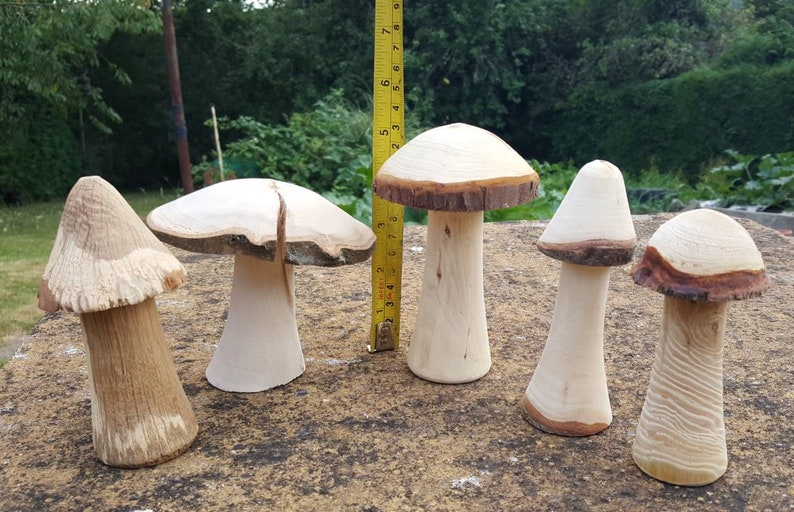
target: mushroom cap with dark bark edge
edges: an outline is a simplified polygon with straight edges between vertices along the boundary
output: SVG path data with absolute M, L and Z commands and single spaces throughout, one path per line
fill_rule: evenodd
M 708 209 L 697 209 L 681 213 L 661 225 L 652 236 L 642 258 L 629 271 L 636 283 L 672 297 L 698 302 L 717 302 L 742 299 L 760 296 L 770 285 L 762 257 L 749 233 L 736 221 L 727 215 Z
M 392 155 L 379 169 L 373 184 L 373 191 L 386 200 L 406 206 L 435 211 L 466 212 L 491 210 L 512 207 L 528 202 L 538 195 L 539 176 L 521 156 L 499 137 L 484 129 L 461 123 L 456 123 L 427 130 L 414 138 Z
M 62 310 L 79 313 L 91 313 L 122 306 L 138 304 L 163 292 L 177 288 L 187 279 L 184 267 L 152 233 L 115 188 L 99 176 L 86 176 L 78 180 L 67 197 L 51 255 L 44 271 L 38 294 L 38 307 L 45 311 Z
M 636 237 L 622 174 L 616 166 L 604 160 L 593 160 L 580 169 L 555 213 L 537 242 L 538 249 L 549 257 L 569 263 L 592 266 L 617 266 L 631 262 L 636 242 Z
M 217 254 L 242 254 L 273 262 L 282 243 L 283 263 L 298 265 L 338 266 L 364 261 L 370 257 L 376 237 L 369 227 L 358 221 L 319 194 L 294 184 L 263 178 L 249 178 L 221 182 L 204 188 L 154 209 L 147 218 L 147 224 L 159 239 L 174 246 L 193 252 Z

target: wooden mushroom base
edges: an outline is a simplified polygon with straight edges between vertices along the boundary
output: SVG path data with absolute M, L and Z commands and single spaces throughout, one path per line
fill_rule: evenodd
M 154 298 L 149 298 L 139 304 L 119 307 L 80 315 L 86 338 L 89 366 L 89 384 L 92 408 L 93 441 L 97 457 L 104 463 L 111 466 L 129 468 L 155 465 L 178 456 L 191 445 L 198 432 L 196 419 L 179 380 L 160 322 Z
M 265 261 L 258 258 L 237 254 L 235 258 L 232 290 L 227 322 L 217 348 L 206 371 L 207 381 L 218 389 L 231 392 L 258 392 L 286 384 L 304 373 L 305 365 L 296 320 L 294 286 L 294 265 Z
M 697 486 L 709 484 L 720 478 L 727 469 L 727 453 L 723 412 L 722 354 L 727 302 L 694 302 L 667 296 L 665 300 L 662 324 L 662 338 L 657 350 L 646 397 L 633 444 L 633 458 L 642 471 L 659 480 L 676 485 Z
M 489 372 L 491 361 L 483 289 L 482 243 L 483 229 L 483 212 L 462 213 L 430 211 L 428 216 L 427 251 L 421 296 L 408 355 L 408 366 L 415 375 L 433 382 L 455 384 L 477 380 Z
M 569 436 L 588 436 L 602 431 L 610 425 L 612 418 L 603 354 L 604 316 L 610 269 L 606 267 L 581 265 L 563 262 L 560 273 L 560 282 L 552 322 L 547 341 L 538 364 L 521 401 L 521 411 L 525 419 L 537 428 L 550 433 Z

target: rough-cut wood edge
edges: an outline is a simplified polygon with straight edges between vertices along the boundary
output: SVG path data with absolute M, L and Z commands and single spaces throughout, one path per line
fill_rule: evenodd
M 494 210 L 516 206 L 531 201 L 538 196 L 539 176 L 535 173 L 518 176 L 447 184 L 433 181 L 415 181 L 400 179 L 388 174 L 377 174 L 373 184 L 373 191 L 381 197 L 392 202 L 415 208 L 438 211 L 464 212 Z
M 672 297 L 701 302 L 717 302 L 758 297 L 768 289 L 770 282 L 765 270 L 740 270 L 733 272 L 701 276 L 687 274 L 671 266 L 653 246 L 648 246 L 642 258 L 629 271 L 635 283 Z
M 123 197 L 109 182 L 98 176 L 84 176 L 76 182 L 66 199 L 50 257 L 45 267 L 38 291 L 38 308 L 50 312 L 60 310 L 82 313 L 101 311 L 121 306 L 138 304 L 146 299 L 177 288 L 187 279 L 184 267 L 152 233 Z
M 252 244 L 245 235 L 223 235 L 199 239 L 182 238 L 153 229 L 154 234 L 162 241 L 175 247 L 192 252 L 211 254 L 240 254 L 254 257 L 269 261 L 274 261 L 276 256 L 278 243 L 275 239 L 262 245 Z M 369 259 L 375 246 L 374 241 L 369 247 L 359 248 L 342 248 L 337 256 L 323 251 L 316 243 L 309 241 L 301 241 L 291 242 L 287 241 L 286 246 L 286 253 L 284 259 L 284 263 L 296 265 L 312 265 L 333 267 L 362 262 Z
M 160 241 L 191 252 L 210 254 L 239 254 L 269 261 L 283 260 L 285 264 L 300 265 L 338 266 L 366 261 L 371 255 L 377 238 L 371 229 L 319 194 L 294 184 L 266 178 L 248 178 L 223 182 L 204 189 L 217 191 L 224 187 L 222 195 L 214 197 L 208 192 L 199 191 L 156 208 L 147 216 L 146 224 Z M 273 217 L 264 219 L 255 211 L 250 213 L 258 220 L 240 224 L 236 222 L 211 228 L 200 224 L 202 217 L 214 216 L 222 220 L 228 216 L 230 211 L 241 207 L 233 202 L 235 197 L 231 192 L 242 194 L 262 190 L 272 193 L 271 204 L 256 196 L 247 198 L 247 204 L 252 208 L 266 210 L 273 207 Z M 356 236 L 331 235 L 327 232 L 299 233 L 298 225 L 315 227 L 319 219 L 328 219 L 340 218 L 332 227 L 347 226 Z M 172 206 L 179 201 L 192 200 L 190 210 L 197 218 L 182 218 L 175 222 Z M 225 211 L 206 211 L 206 201 L 229 206 Z M 315 211 L 314 219 L 307 219 L 305 213 Z M 284 257 L 277 256 L 280 246 Z M 203 192 L 202 201 L 196 200 Z M 263 229 L 263 221 L 269 229 Z
M 608 428 L 610 424 L 601 423 L 587 424 L 579 422 L 560 422 L 548 419 L 539 412 L 531 403 L 527 396 L 523 394 L 520 405 L 520 410 L 523 418 L 535 427 L 545 432 L 558 435 L 573 437 L 582 437 L 596 434 Z
M 626 240 L 618 240 L 598 239 L 581 241 L 570 243 L 545 243 L 541 241 L 536 242 L 538 250 L 545 255 L 558 260 L 576 264 L 592 266 L 620 266 L 631 262 L 636 244 L 636 238 Z

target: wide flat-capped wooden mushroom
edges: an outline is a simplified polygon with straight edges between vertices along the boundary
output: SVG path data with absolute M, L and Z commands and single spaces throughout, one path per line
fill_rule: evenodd
M 542 430 L 560 435 L 581 436 L 594 434 L 608 428 L 612 419 L 603 352 L 604 315 L 611 267 L 630 263 L 636 243 L 636 237 L 622 175 L 617 166 L 602 160 L 596 160 L 582 167 L 537 243 L 538 249 L 548 256 L 561 261 L 560 281 L 551 326 L 543 352 L 521 401 L 521 412 L 528 421 Z
M 99 459 L 110 466 L 133 467 L 154 465 L 175 457 L 188 448 L 197 435 L 198 426 L 177 374 L 161 325 L 154 298 L 158 293 L 178 287 L 186 278 L 184 269 L 179 262 L 148 229 L 115 188 L 98 176 L 83 177 L 75 184 L 66 201 L 54 244 L 39 290 L 39 307 L 46 311 L 62 310 L 79 313 L 85 334 L 88 355 L 94 449 Z
M 478 127 L 457 123 L 428 130 L 413 139 L 387 159 L 378 172 L 373 185 L 374 192 L 387 200 L 404 205 L 428 210 L 427 247 L 422 290 L 408 354 L 408 364 L 413 373 L 424 379 L 441 383 L 462 383 L 479 379 L 489 371 L 491 363 L 483 288 L 483 211 L 511 207 L 530 201 L 538 195 L 539 176 L 524 159 L 499 137 Z
M 760 296 L 770 284 L 762 257 L 749 233 L 738 222 L 723 214 L 707 208 L 683 212 L 660 226 L 651 238 L 642 258 L 630 271 L 635 283 L 665 294 L 660 343 L 657 348 L 647 393 L 633 444 L 633 458 L 642 471 L 663 482 L 688 486 L 706 485 L 719 479 L 727 470 L 727 451 L 723 410 L 722 355 L 728 301 Z
M 270 179 L 249 178 L 222 182 L 182 197 L 152 210 L 147 219 L 148 225 L 160 240 L 188 251 L 217 254 L 234 254 L 234 272 L 228 317 L 221 339 L 206 372 L 207 381 L 221 390 L 236 392 L 258 392 L 288 383 L 302 374 L 305 366 L 296 320 L 294 289 L 294 265 L 340 266 L 368 260 L 374 247 L 375 236 L 372 230 L 317 193 L 296 185 Z

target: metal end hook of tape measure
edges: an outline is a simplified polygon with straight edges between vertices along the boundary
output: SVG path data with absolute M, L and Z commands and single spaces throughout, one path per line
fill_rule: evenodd
M 376 325 L 376 334 L 374 351 L 391 350 L 395 349 L 395 338 L 392 330 L 393 326 L 392 322 L 387 320 L 388 321 L 381 322 Z

